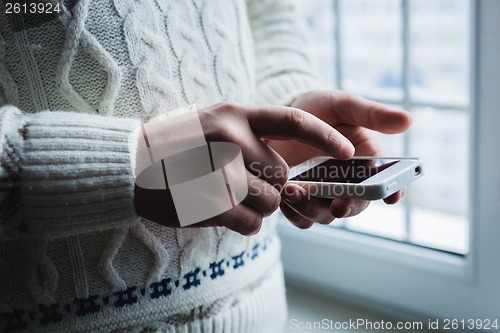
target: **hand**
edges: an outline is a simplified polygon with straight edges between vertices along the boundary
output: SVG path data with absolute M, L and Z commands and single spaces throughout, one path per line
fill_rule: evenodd
M 383 150 L 371 135 L 369 130 L 373 130 L 387 134 L 394 134 L 404 132 L 410 127 L 412 122 L 410 114 L 405 111 L 393 109 L 379 103 L 371 102 L 349 93 L 332 91 L 311 91 L 298 96 L 291 106 L 304 110 L 324 121 L 344 135 L 355 146 L 355 156 L 383 156 Z M 292 223 L 301 228 L 309 228 L 315 222 L 326 224 L 332 222 L 335 218 L 355 216 L 368 207 L 369 202 L 357 200 L 338 198 L 333 200 L 327 199 L 314 198 L 308 195 L 307 188 L 292 184 L 286 184 L 282 194 L 283 200 L 280 206 L 283 213 Z M 324 155 L 321 151 L 294 141 L 275 141 L 271 140 L 267 143 L 283 157 L 291 166 L 296 165 L 315 156 Z M 399 201 L 403 194 L 401 190 L 383 200 L 390 205 Z
M 243 202 L 225 213 L 193 225 L 194 227 L 225 226 L 244 235 L 257 233 L 262 223 L 262 218 L 269 215 L 278 208 L 281 201 L 280 191 L 286 182 L 288 173 L 288 166 L 284 159 L 267 145 L 262 139 L 284 140 L 293 139 L 341 159 L 350 158 L 354 152 L 354 148 L 350 142 L 335 129 L 311 114 L 296 108 L 286 107 L 258 106 L 222 103 L 198 111 L 198 115 L 207 141 L 221 141 L 236 143 L 241 149 L 246 168 L 247 180 L 249 193 Z M 136 186 L 135 193 L 136 212 L 142 217 L 166 226 L 179 227 L 177 216 L 170 192 L 163 190 L 149 190 Z M 148 141 L 154 140 L 155 145 L 169 144 L 169 140 L 180 140 L 184 137 L 189 137 L 189 133 L 182 129 L 182 122 L 175 117 L 155 124 L 148 132 Z M 193 202 L 194 208 L 197 202 Z

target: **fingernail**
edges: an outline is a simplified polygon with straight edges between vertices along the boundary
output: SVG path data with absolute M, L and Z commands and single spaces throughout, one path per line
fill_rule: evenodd
M 355 148 L 353 144 L 351 142 L 347 141 L 348 142 L 344 149 L 344 153 L 347 158 L 352 158 L 354 156 L 355 152 Z
M 293 205 L 294 204 L 296 204 L 301 201 L 303 197 L 303 193 L 297 188 L 293 188 L 293 190 L 291 191 L 286 188 L 285 189 L 282 194 L 285 201 L 286 202 Z

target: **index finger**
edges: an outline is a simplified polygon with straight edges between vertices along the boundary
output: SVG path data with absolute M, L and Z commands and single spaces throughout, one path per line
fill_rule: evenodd
M 336 158 L 343 159 L 347 159 L 353 156 L 354 152 L 354 147 L 350 141 L 334 128 L 318 118 L 305 111 L 295 108 L 287 107 L 267 106 L 263 107 L 249 108 L 245 110 L 248 122 L 254 133 L 260 137 L 278 140 L 286 140 L 293 139 L 302 142 L 320 150 Z

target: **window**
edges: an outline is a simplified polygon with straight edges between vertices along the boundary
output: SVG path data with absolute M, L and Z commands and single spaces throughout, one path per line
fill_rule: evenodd
M 348 295 L 349 299 L 373 305 L 384 304 L 380 310 L 420 313 L 423 317 L 470 318 L 496 318 L 500 312 L 500 267 L 498 260 L 500 249 L 500 177 L 498 171 L 500 156 L 497 144 L 500 140 L 500 113 L 497 109 L 500 104 L 500 67 L 498 61 L 500 54 L 500 23 L 497 18 L 500 2 L 493 0 L 310 0 L 302 2 L 307 20 L 320 47 L 313 48 L 325 77 L 333 88 L 353 90 L 370 99 L 399 106 L 412 112 L 415 124 L 409 133 L 384 139 L 390 155 L 414 155 L 422 157 L 426 165 L 426 175 L 411 186 L 405 201 L 393 207 L 374 204 L 358 218 L 346 220 L 334 227 L 316 225 L 308 231 L 297 230 L 285 223 L 280 224 L 283 246 L 283 259 L 288 281 L 336 295 Z
M 406 200 L 394 207 L 388 207 L 376 201 L 363 215 L 331 224 L 337 227 L 464 255 L 468 250 L 468 183 L 455 180 L 467 179 L 469 171 L 468 136 L 470 124 L 469 54 L 470 44 L 469 32 L 470 2 L 466 0 L 335 0 L 315 0 L 304 5 L 304 13 L 314 36 L 312 48 L 325 79 L 332 88 L 354 91 L 370 99 L 401 107 L 413 113 L 414 125 L 411 131 L 405 134 L 391 137 L 376 135 L 383 143 L 389 156 L 421 156 L 426 166 L 426 176 L 408 188 Z

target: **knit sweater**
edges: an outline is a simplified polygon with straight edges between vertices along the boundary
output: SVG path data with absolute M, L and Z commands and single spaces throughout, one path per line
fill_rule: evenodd
M 285 316 L 284 286 L 274 222 L 267 220 L 258 235 L 245 237 L 222 227 L 177 229 L 164 227 L 137 217 L 134 208 L 134 147 L 129 147 L 128 136 L 144 120 L 190 104 L 202 107 L 226 100 L 251 103 L 287 104 L 301 92 L 317 87 L 298 21 L 295 5 L 287 0 L 193 0 L 185 1 L 65 0 L 61 15 L 31 25 L 28 16 L 0 13 L 0 332 L 279 332 Z

